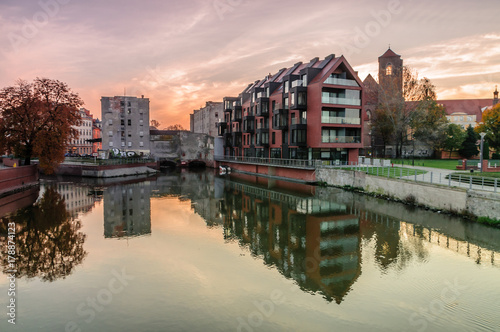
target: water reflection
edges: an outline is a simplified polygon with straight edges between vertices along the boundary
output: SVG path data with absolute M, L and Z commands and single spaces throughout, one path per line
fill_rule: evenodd
M 151 234 L 151 219 L 150 206 L 151 186 L 149 181 L 145 182 L 122 184 L 118 184 L 107 188 L 103 191 L 104 211 L 104 234 L 105 238 L 116 238 L 140 236 Z
M 251 184 L 231 181 L 226 184 L 223 199 L 220 204 L 222 217 L 224 222 L 224 232 L 226 239 L 236 239 L 249 246 L 252 254 L 263 258 L 266 264 L 276 266 L 281 273 L 288 278 L 293 278 L 303 290 L 322 293 L 327 300 L 341 303 L 361 273 L 361 255 L 360 222 L 359 217 L 351 213 L 346 205 L 313 197 L 301 196 L 275 188 L 271 190 Z
M 77 265 L 81 264 L 87 254 L 83 247 L 86 235 L 79 231 L 81 227 L 81 222 L 73 218 L 67 209 L 65 200 L 54 187 L 48 187 L 39 200 L 32 206 L 21 209 L 14 213 L 2 218 L 0 234 L 4 234 L 0 240 L 0 247 L 5 248 L 8 240 L 6 227 L 10 223 L 15 223 L 16 234 L 15 238 L 16 252 L 16 276 L 31 278 L 37 277 L 44 281 L 53 281 L 59 278 L 64 278 L 70 274 Z M 1 262 L 4 274 L 10 269 L 7 255 L 2 255 Z

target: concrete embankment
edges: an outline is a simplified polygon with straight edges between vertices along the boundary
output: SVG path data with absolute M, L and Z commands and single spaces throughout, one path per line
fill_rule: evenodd
M 84 177 L 105 178 L 140 175 L 145 174 L 153 174 L 159 172 L 155 169 L 159 167 L 156 162 L 150 163 L 127 164 L 115 165 L 93 165 L 77 164 L 63 163 L 56 169 L 55 174 L 58 175 L 66 175 Z
M 31 166 L 12 167 L 8 167 L 0 169 L 0 197 L 1 197 L 27 189 L 36 185 L 37 187 L 39 178 L 37 165 L 29 165 Z M 5 158 L 4 160 L 4 164 L 7 164 Z
M 449 187 L 427 183 L 408 181 L 410 180 L 391 179 L 369 175 L 363 172 L 345 170 L 322 168 L 316 169 L 316 180 L 332 186 L 360 188 L 367 193 L 388 196 L 400 200 L 404 200 L 432 208 L 442 210 L 458 213 L 466 213 L 491 218 L 500 219 L 500 194 L 491 192 L 484 192 L 479 190 Z

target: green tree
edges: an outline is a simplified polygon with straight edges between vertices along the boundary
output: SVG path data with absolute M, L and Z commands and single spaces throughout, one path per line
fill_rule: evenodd
M 471 125 L 469 125 L 466 131 L 466 136 L 461 148 L 459 152 L 463 157 L 468 159 L 474 156 L 478 155 L 479 151 L 477 146 L 478 136 L 474 130 Z
M 453 151 L 457 151 L 461 148 L 464 141 L 466 137 L 466 132 L 461 126 L 456 124 L 450 123 L 446 129 L 445 132 L 446 137 L 444 141 L 443 146 L 444 151 L 449 151 L 449 156 L 450 160 L 452 155 Z
M 424 100 L 420 103 L 418 109 L 413 114 L 411 125 L 413 132 L 413 138 L 418 140 L 427 144 L 435 151 L 441 148 L 444 144 L 447 137 L 446 131 L 449 121 L 447 120 L 445 110 L 443 106 L 437 104 L 435 100 L 429 99 L 428 100 Z
M 6 87 L 0 90 L 0 150 L 6 150 L 24 158 L 25 164 L 29 165 L 33 156 L 39 156 L 41 168 L 50 174 L 63 160 L 67 142 L 72 138 L 77 138 L 78 132 L 72 127 L 78 124 L 80 120 L 79 108 L 84 103 L 77 94 L 73 93 L 65 83 L 55 80 L 43 78 L 36 78 L 32 84 L 20 79 L 15 86 Z
M 381 108 L 374 111 L 371 123 L 372 136 L 373 135 L 381 140 L 383 144 L 383 156 L 385 156 L 386 147 L 392 139 L 394 134 L 394 127 L 391 123 L 390 115 L 388 110 Z
M 497 104 L 496 106 L 484 112 L 482 118 L 482 123 L 475 128 L 476 133 L 486 132 L 485 140 L 490 144 L 488 145 L 492 148 L 495 149 L 496 153 L 500 151 L 500 104 Z

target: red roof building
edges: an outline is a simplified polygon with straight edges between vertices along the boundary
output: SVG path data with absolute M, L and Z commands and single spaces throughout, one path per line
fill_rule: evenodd
M 299 62 L 288 68 L 283 68 L 273 75 L 269 75 L 251 84 L 237 97 L 224 97 L 224 119 L 218 123 L 218 135 L 224 137 L 224 155 L 229 156 L 238 156 L 312 160 L 321 159 L 336 163 L 357 162 L 362 142 L 363 85 L 357 74 L 343 56 L 329 55 L 323 61 L 316 57 L 308 63 Z

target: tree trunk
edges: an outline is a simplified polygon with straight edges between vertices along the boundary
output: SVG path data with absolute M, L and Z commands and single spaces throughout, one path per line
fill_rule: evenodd
M 31 144 L 26 144 L 25 151 L 25 158 L 24 165 L 27 166 L 31 164 L 31 160 L 33 147 L 32 148 Z

